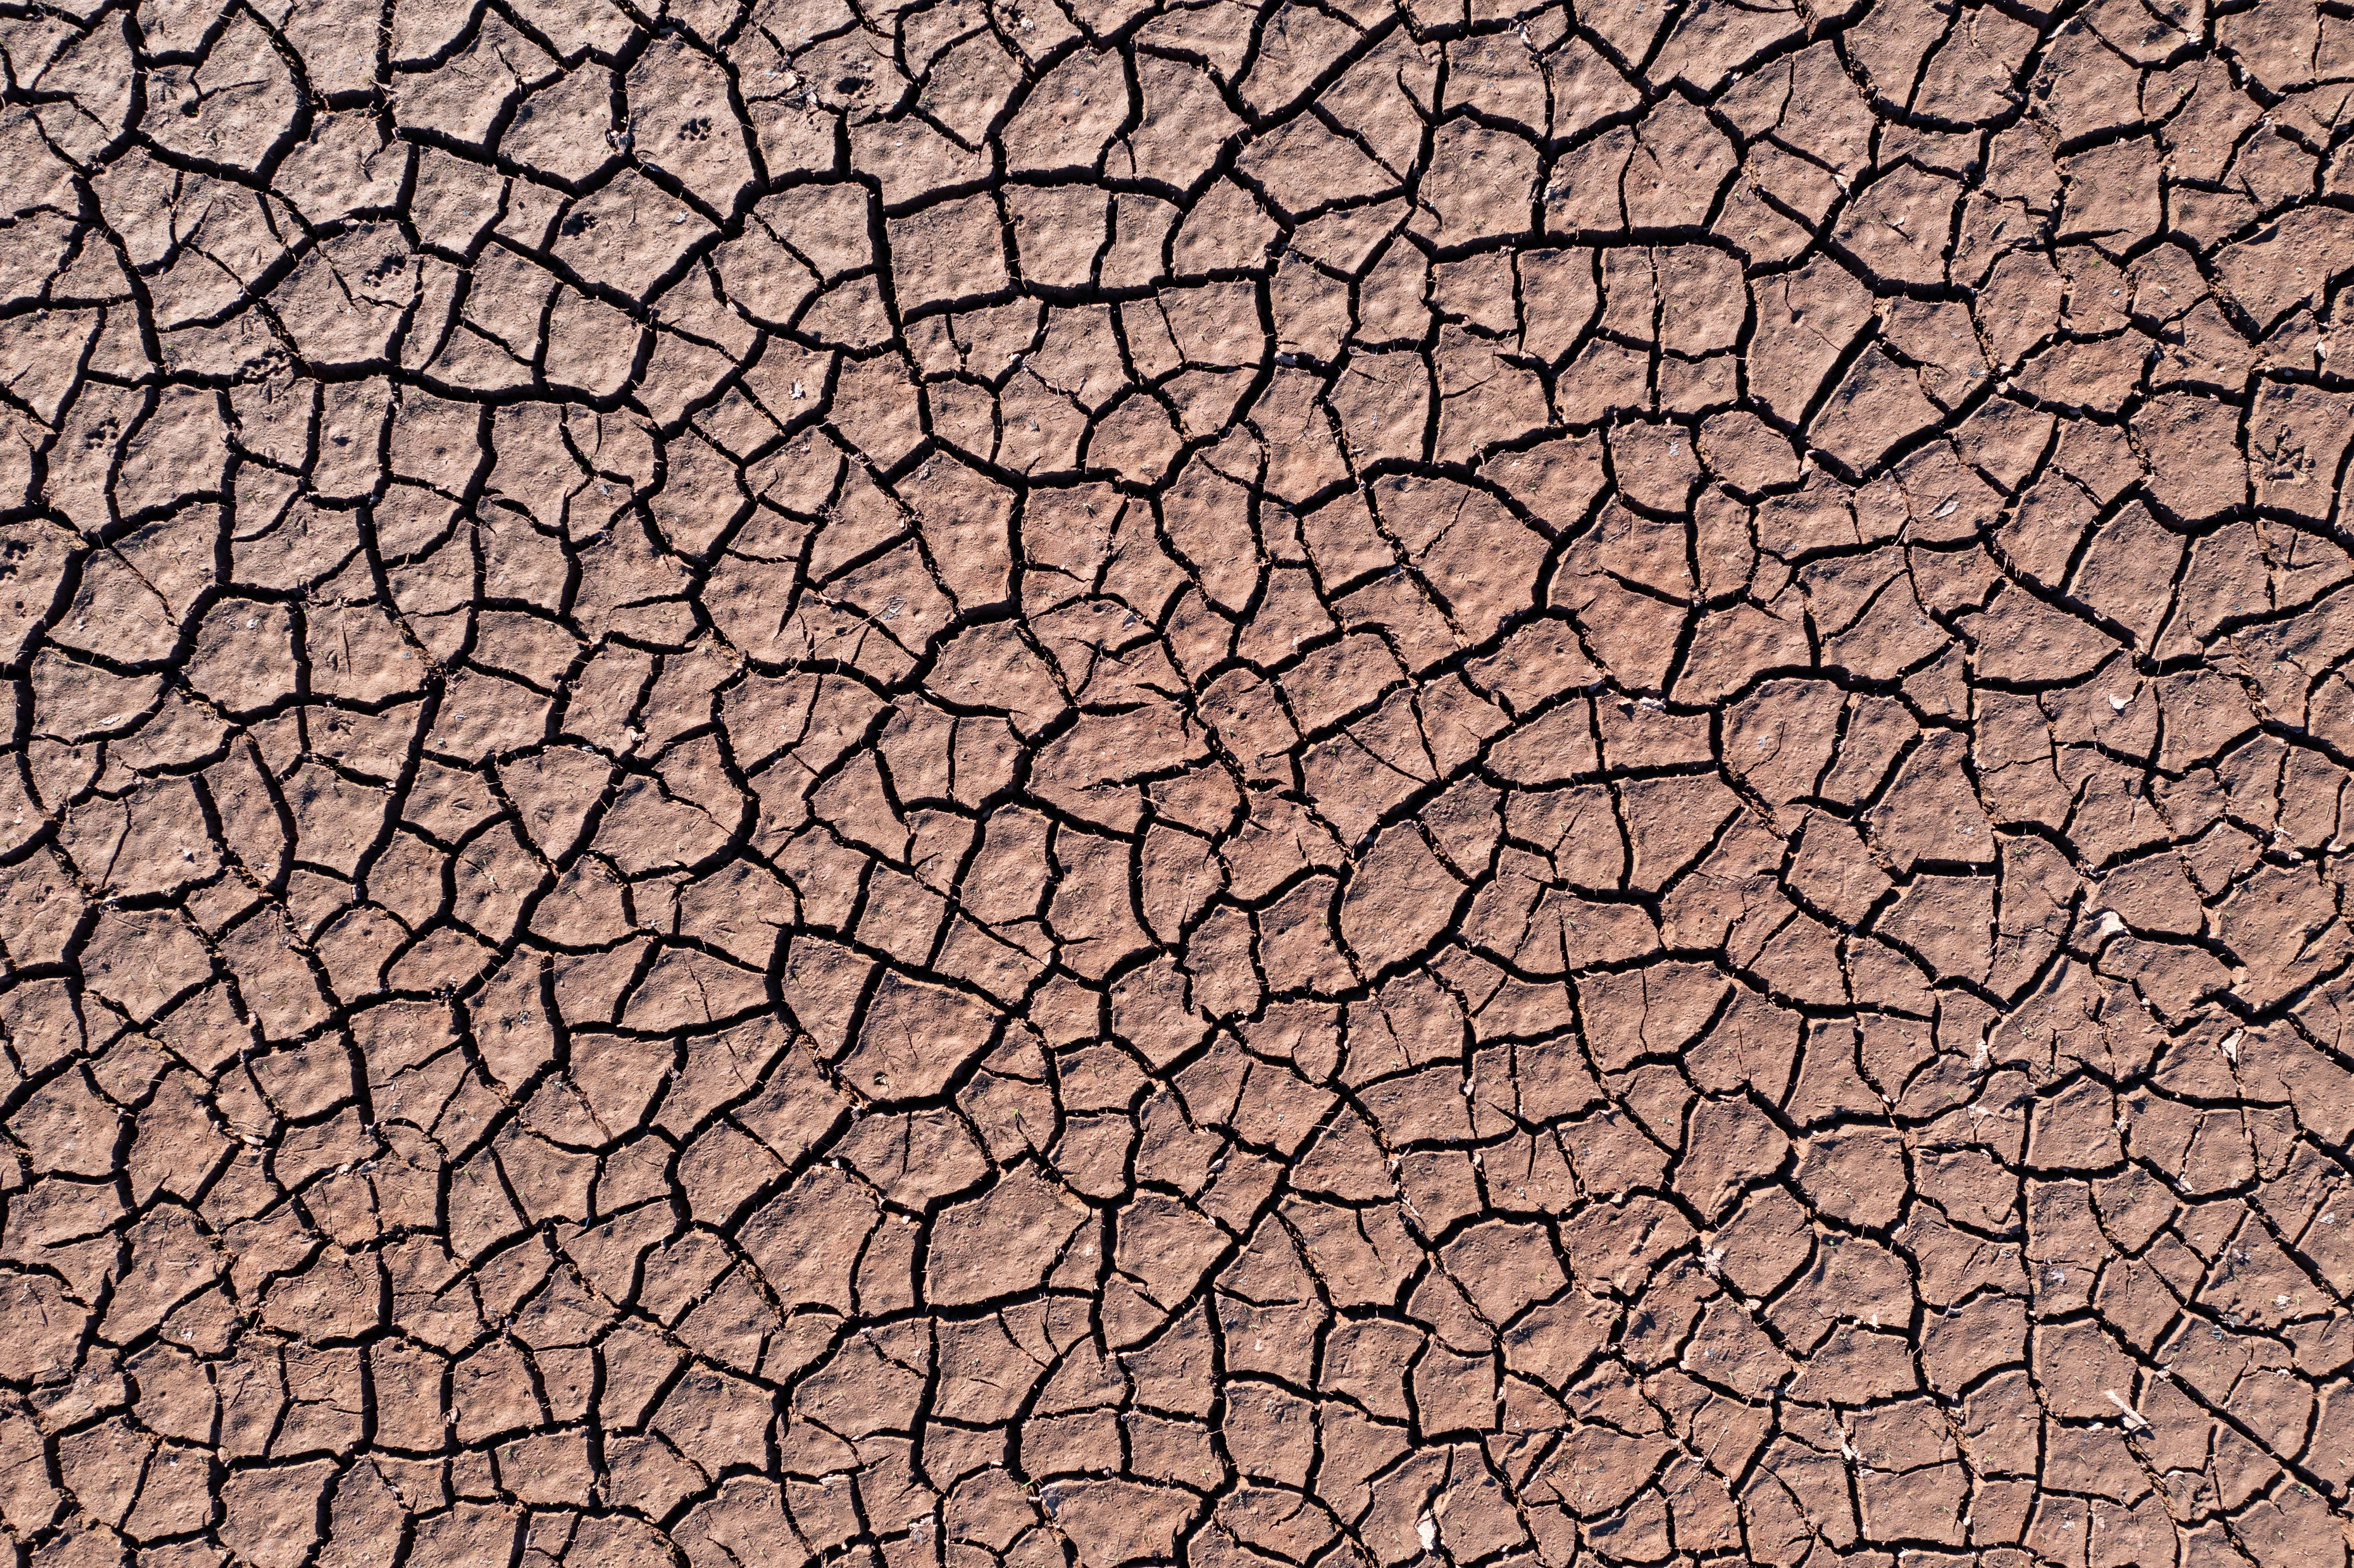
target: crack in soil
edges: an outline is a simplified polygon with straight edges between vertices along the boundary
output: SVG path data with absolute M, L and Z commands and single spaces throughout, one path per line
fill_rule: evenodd
M 2354 395 L 2331 343 L 2354 253 L 2354 21 L 2340 2 L 1445 5 L 1427 0 L 758 0 L 0 5 L 0 670 L 13 701 L 0 806 L 0 1531 L 25 1568 L 451 1568 L 817 1563 L 896 1568 L 1629 1563 L 2345 1564 L 2354 1492 L 2354 942 L 2344 912 L 2354 772 Z

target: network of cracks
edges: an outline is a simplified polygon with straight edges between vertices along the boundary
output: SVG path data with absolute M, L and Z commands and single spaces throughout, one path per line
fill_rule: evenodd
M 2354 939 L 2339 912 L 2354 829 L 2354 536 L 2339 504 L 2354 401 L 2330 346 L 2354 253 L 2354 14 L 2341 0 L 0 0 L 0 1527 L 21 1568 L 1266 1568 L 2345 1564 L 2354 1454 Z

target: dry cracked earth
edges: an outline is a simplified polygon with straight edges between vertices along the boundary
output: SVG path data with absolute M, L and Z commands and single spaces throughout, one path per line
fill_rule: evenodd
M 2343 1565 L 2354 1467 L 2353 520 L 2341 506 L 2354 390 L 2330 347 L 2354 262 L 2354 10 L 2339 0 L 152 0 L 0 4 L 0 1524 L 19 1568 L 1378 1568 L 1684 1564 Z

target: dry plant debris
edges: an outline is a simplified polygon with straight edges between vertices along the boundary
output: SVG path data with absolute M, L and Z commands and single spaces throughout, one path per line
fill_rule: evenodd
M 19 1568 L 1271 1568 L 2344 1564 L 2354 1455 L 2354 556 L 2343 494 L 2354 393 L 2330 348 L 2354 256 L 2354 16 L 2341 0 L 0 0 L 0 641 L 12 724 L 0 783 L 0 1526 Z

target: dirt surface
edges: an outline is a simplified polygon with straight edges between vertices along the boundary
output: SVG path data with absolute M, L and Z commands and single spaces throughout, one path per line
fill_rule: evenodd
M 1746 3 L 948 3 L 262 0 L 90 8 L 0 2 L 0 641 L 14 724 L 0 779 L 0 1525 L 23 1568 L 854 1568 L 1649 1563 L 2339 1566 L 2354 1467 L 2354 938 L 2340 915 L 2354 834 L 2354 562 L 2341 495 L 2354 400 L 2330 342 L 2354 252 L 2354 23 L 2340 4 Z

